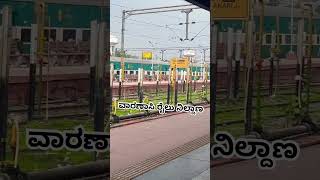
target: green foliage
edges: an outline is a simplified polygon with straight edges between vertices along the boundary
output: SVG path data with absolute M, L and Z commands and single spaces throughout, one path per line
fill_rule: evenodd
M 140 58 L 138 57 L 133 55 L 127 54 L 125 51 L 124 53 L 124 57 L 127 58 Z M 121 57 L 122 53 L 121 54 L 121 50 L 116 49 L 115 53 L 115 57 Z
M 91 120 L 87 119 L 83 120 L 79 119 L 70 119 L 62 118 L 60 119 L 52 119 L 49 121 L 41 121 L 35 120 L 28 122 L 25 124 L 20 124 L 19 137 L 20 141 L 19 154 L 19 166 L 24 172 L 39 171 L 46 170 L 58 167 L 60 165 L 74 165 L 81 164 L 87 162 L 94 161 L 92 153 L 88 153 L 83 151 L 75 152 L 71 152 L 65 149 L 59 151 L 49 150 L 45 151 L 37 150 L 31 150 L 27 147 L 25 139 L 26 139 L 26 128 L 37 129 L 45 129 L 68 130 L 72 130 L 75 126 L 81 125 L 88 131 L 93 131 L 93 124 Z M 12 149 L 7 146 L 7 156 L 11 161 L 13 154 Z M 11 131 L 8 131 L 7 137 L 11 138 Z
M 301 102 L 301 107 L 299 106 L 299 102 L 297 97 L 292 97 L 290 100 L 288 105 L 286 109 L 285 108 L 286 113 L 289 117 L 290 118 L 295 121 L 296 124 L 298 124 L 302 121 L 306 119 L 308 115 L 307 112 L 307 110 L 306 97 L 303 96 Z

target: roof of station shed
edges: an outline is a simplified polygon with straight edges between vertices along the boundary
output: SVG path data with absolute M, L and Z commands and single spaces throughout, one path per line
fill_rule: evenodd
M 273 16 L 286 17 L 290 17 L 291 15 L 291 1 L 277 0 L 266 0 L 265 9 L 265 16 Z M 303 15 L 301 9 L 301 3 L 313 4 L 313 13 L 314 14 L 313 18 L 315 19 L 319 19 L 320 17 L 320 0 L 303 0 L 299 1 L 297 0 L 293 0 L 294 2 L 294 9 L 293 16 L 296 17 L 302 17 L 306 15 Z M 185 0 L 199 7 L 208 11 L 210 11 L 210 0 Z M 254 9 L 258 9 L 253 13 L 256 15 L 260 15 L 260 7 L 258 3 L 257 2 Z
M 200 7 L 201 8 L 206 9 L 204 10 L 210 11 L 210 0 L 185 0 L 195 5 Z
M 78 5 L 86 5 L 101 6 L 105 6 L 107 5 L 107 1 L 105 0 L 44 0 L 44 2 L 49 3 L 65 4 Z M 34 0 L 13 0 L 15 1 L 30 2 L 34 2 Z

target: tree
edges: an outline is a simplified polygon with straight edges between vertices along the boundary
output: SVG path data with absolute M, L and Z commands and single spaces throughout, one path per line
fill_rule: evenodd
M 138 58 L 138 56 L 134 56 L 134 55 L 127 54 L 127 52 L 123 52 L 125 53 L 124 56 L 126 58 Z M 117 49 L 115 51 L 115 57 L 121 57 L 121 50 Z

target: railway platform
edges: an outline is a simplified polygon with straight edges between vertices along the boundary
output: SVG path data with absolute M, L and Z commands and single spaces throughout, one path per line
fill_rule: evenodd
M 182 164 L 178 162 L 190 160 L 189 165 L 193 167 L 192 163 L 198 163 L 202 165 L 198 167 L 201 169 L 189 175 L 195 176 L 200 175 L 209 166 L 209 162 L 201 161 L 209 158 L 204 156 L 209 154 L 205 152 L 210 140 L 209 135 L 210 131 L 209 118 L 210 109 L 206 107 L 204 112 L 195 116 L 188 113 L 183 113 L 165 116 L 165 117 L 117 127 L 111 129 L 111 144 L 112 144 L 110 152 L 112 155 L 110 160 L 111 162 L 111 179 L 126 179 L 143 178 L 143 176 L 149 176 L 148 172 L 150 172 L 152 176 L 166 169 L 171 166 L 175 166 L 175 163 Z M 180 167 L 181 171 L 186 169 Z M 180 174 L 177 170 L 176 175 Z M 172 171 L 172 175 L 174 175 L 174 171 Z
M 320 150 L 320 135 L 318 134 L 308 136 L 299 138 L 294 140 L 301 146 L 300 155 L 297 160 L 293 161 L 277 161 L 274 169 L 270 170 L 263 170 L 259 169 L 257 163 L 257 159 L 247 160 L 243 161 L 239 161 L 232 163 L 225 163 L 222 165 L 214 167 L 210 169 L 212 177 L 218 180 L 223 179 L 232 180 L 232 179 L 261 180 L 281 180 L 285 179 L 296 180 L 306 179 L 311 180 L 318 180 L 319 178 L 318 168 L 320 163 L 320 157 L 318 154 Z
M 191 152 L 177 158 L 148 172 L 134 179 L 135 180 L 146 180 L 150 179 L 157 180 L 174 180 L 172 179 L 179 180 L 210 180 L 210 170 L 209 172 L 210 164 L 210 144 L 206 145 L 201 147 Z

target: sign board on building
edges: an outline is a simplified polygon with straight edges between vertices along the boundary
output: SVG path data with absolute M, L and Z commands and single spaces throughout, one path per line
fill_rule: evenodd
M 153 55 L 152 52 L 142 52 L 142 59 L 146 59 L 151 60 Z
M 211 0 L 211 4 L 212 18 L 215 20 L 238 19 L 248 19 L 249 15 L 249 0 Z
M 186 58 L 178 59 L 180 58 L 175 58 L 170 61 L 170 66 L 173 67 L 175 66 L 177 68 L 188 68 L 189 66 L 189 60 Z

